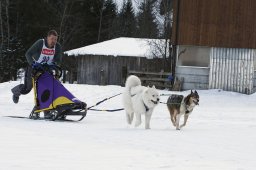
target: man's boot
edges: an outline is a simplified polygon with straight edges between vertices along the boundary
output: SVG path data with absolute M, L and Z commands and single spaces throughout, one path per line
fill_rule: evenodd
M 12 99 L 15 104 L 17 104 L 19 102 L 20 90 L 20 86 L 18 86 L 20 85 L 16 86 L 13 88 L 11 90 L 13 94 Z
M 15 104 L 17 104 L 19 101 L 19 96 L 17 96 L 13 94 L 12 99 Z

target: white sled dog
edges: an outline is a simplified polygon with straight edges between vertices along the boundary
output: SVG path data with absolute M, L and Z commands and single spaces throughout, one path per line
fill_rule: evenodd
M 135 114 L 136 119 L 135 123 L 135 127 L 139 126 L 141 123 L 141 115 L 144 114 L 145 116 L 145 129 L 150 129 L 150 121 L 153 111 L 154 107 L 159 103 L 159 94 L 154 85 L 152 88 L 143 86 L 142 87 L 140 79 L 136 76 L 132 75 L 127 78 L 125 86 L 125 89 L 123 93 L 123 102 L 124 108 L 126 112 L 127 123 L 130 124 L 132 123 L 134 115 Z

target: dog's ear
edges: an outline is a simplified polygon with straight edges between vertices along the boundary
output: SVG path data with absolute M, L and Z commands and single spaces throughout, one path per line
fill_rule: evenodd
M 191 91 L 191 95 L 193 93 L 192 89 Z
M 156 89 L 154 85 L 153 84 L 152 88 Z
M 195 93 L 198 94 L 196 90 L 195 89 Z

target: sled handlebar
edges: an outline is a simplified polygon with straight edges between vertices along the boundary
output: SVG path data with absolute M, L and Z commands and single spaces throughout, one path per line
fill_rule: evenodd
M 53 70 L 57 72 L 58 73 L 60 74 L 56 74 L 58 77 L 59 79 L 61 77 L 63 72 L 62 71 L 61 67 L 56 65 L 50 65 L 50 67 L 48 68 L 53 69 L 50 71 L 54 71 Z
M 38 72 L 48 72 L 53 75 L 54 75 L 54 70 L 55 72 L 55 76 L 56 74 L 58 79 L 59 78 L 62 76 L 62 71 L 61 67 L 60 67 L 56 65 L 41 64 L 40 68 L 39 66 L 39 69 L 36 70 L 36 74 Z

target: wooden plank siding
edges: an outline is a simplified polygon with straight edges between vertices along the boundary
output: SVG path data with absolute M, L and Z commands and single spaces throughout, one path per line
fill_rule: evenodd
M 155 72 L 139 71 L 129 70 L 128 73 L 128 75 L 135 75 L 140 78 L 141 82 L 143 86 L 153 86 L 153 85 L 158 89 L 172 89 L 172 84 L 171 80 L 169 80 L 168 76 L 173 75 L 169 72 Z
M 123 85 L 125 80 L 124 79 L 127 75 L 127 73 L 123 73 L 123 67 L 125 67 L 129 70 L 143 71 L 160 72 L 164 67 L 164 60 L 159 58 L 151 59 L 136 57 L 128 57 L 120 56 L 116 57 L 112 56 L 97 56 L 88 55 L 84 56 L 77 56 L 78 64 L 78 69 L 77 80 L 79 84 L 87 84 L 98 85 L 102 84 L 109 85 Z M 164 71 L 169 71 L 171 67 L 166 66 L 166 70 Z M 104 75 L 104 80 L 102 80 L 102 74 Z M 103 72 L 100 71 L 104 70 Z
M 256 49 L 256 1 L 254 0 L 174 0 L 174 20 L 172 32 L 172 43 L 176 45 L 192 45 L 203 46 L 216 47 L 239 48 L 251 48 Z

